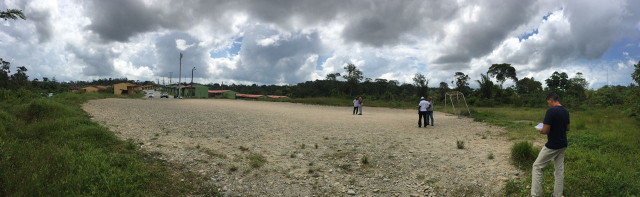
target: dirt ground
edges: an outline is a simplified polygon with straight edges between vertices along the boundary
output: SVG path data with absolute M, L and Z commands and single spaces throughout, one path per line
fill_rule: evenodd
M 285 103 L 216 99 L 197 100 L 159 99 L 113 99 L 93 100 L 82 106 L 97 122 L 107 127 L 123 140 L 131 139 L 140 143 L 143 150 L 158 153 L 160 159 L 173 163 L 184 164 L 191 171 L 205 176 L 215 183 L 226 196 L 349 196 L 497 196 L 503 194 L 506 180 L 519 177 L 514 175 L 515 167 L 509 163 L 509 148 L 511 144 L 502 134 L 504 129 L 441 113 L 435 112 L 435 127 L 417 128 L 418 111 L 367 107 L 365 101 L 363 116 L 352 115 L 352 107 L 335 107 Z M 457 140 L 464 141 L 464 149 L 457 149 Z M 490 153 L 494 154 L 494 159 L 487 158 Z

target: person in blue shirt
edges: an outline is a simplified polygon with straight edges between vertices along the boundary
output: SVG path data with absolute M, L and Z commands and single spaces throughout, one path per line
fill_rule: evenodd
M 544 118 L 543 127 L 539 130 L 542 135 L 547 135 L 547 142 L 540 152 L 532 167 L 532 179 L 531 196 L 542 196 L 542 178 L 543 174 L 542 170 L 550 161 L 554 161 L 554 167 L 555 171 L 554 176 L 555 179 L 553 196 L 559 197 L 563 195 L 564 169 L 564 158 L 566 149 L 568 145 L 566 132 L 570 130 L 570 119 L 569 112 L 560 104 L 558 95 L 554 92 L 547 94 L 547 103 L 549 107 Z

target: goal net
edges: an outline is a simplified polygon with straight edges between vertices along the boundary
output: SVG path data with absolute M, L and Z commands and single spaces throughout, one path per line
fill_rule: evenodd
M 463 116 L 467 116 L 465 115 L 471 116 L 471 114 L 465 98 L 464 94 L 458 91 L 453 91 L 445 94 L 445 112 L 448 113 L 456 115 L 459 117 L 462 115 Z

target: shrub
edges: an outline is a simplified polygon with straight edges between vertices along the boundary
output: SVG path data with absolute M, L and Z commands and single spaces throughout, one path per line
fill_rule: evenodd
M 512 159 L 515 164 L 521 167 L 528 166 L 532 165 L 536 158 L 539 151 L 534 149 L 532 143 L 527 141 L 519 141 L 521 142 L 516 142 L 512 147 L 511 151 L 512 155 Z
M 493 158 L 494 160 L 494 154 L 493 153 L 489 153 L 488 155 L 488 159 L 492 160 Z
M 250 165 L 253 168 L 258 168 L 262 166 L 266 163 L 266 159 L 262 155 L 255 153 L 252 154 L 248 156 L 248 157 Z
M 457 148 L 460 149 L 464 149 L 464 141 L 460 140 L 458 140 L 457 143 Z
M 368 157 L 366 155 L 361 158 L 361 163 L 365 165 L 368 165 L 369 163 Z

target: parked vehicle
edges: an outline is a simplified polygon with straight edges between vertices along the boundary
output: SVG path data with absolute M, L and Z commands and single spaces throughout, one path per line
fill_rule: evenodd
M 154 97 L 153 93 L 149 93 L 148 96 L 148 98 L 154 98 Z
M 169 96 L 167 92 L 162 92 L 160 98 L 169 98 Z

